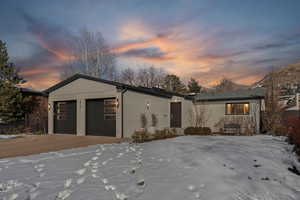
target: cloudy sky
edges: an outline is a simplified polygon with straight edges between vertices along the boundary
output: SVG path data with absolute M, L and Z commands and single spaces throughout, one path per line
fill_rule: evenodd
M 11 59 L 19 67 L 22 74 L 28 81 L 26 86 L 38 89 L 44 89 L 54 84 L 60 80 L 60 72 L 65 66 L 71 51 L 68 47 L 68 42 L 80 29 L 85 28 L 93 32 L 101 32 L 107 42 L 118 55 L 118 68 L 129 67 L 136 68 L 149 64 L 163 68 L 170 73 L 178 75 L 184 80 L 194 77 L 203 85 L 210 86 L 218 82 L 221 78 L 226 77 L 242 84 L 250 84 L 262 78 L 270 69 L 300 60 L 300 1 L 296 0 L 166 0 L 55 0 L 48 1 L 33 0 L 1 0 L 0 13 L 0 39 L 6 41 Z

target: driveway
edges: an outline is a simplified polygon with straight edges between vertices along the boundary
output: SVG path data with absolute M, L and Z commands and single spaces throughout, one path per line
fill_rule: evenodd
M 114 143 L 124 141 L 124 139 L 115 138 L 111 137 L 93 136 L 79 136 L 63 134 L 54 134 L 50 135 L 28 135 L 23 137 L 11 139 L 0 139 L 0 158 L 3 158 L 36 154 L 67 149 L 80 147 L 84 147 L 90 145 L 109 143 Z

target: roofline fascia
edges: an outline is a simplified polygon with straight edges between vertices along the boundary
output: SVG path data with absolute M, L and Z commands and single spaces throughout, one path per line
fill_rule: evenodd
M 258 99 L 264 99 L 264 97 L 262 96 L 252 96 L 254 97 L 249 97 L 233 98 L 228 98 L 212 99 L 195 99 L 195 102 L 211 101 L 225 101 L 229 100 L 227 101 L 234 100 L 247 100 L 251 99 L 249 100 Z

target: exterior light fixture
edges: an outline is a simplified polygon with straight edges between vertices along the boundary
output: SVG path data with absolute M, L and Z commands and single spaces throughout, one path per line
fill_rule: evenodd
M 51 109 L 51 106 L 49 102 L 48 104 L 48 111 L 52 110 Z
M 150 106 L 150 102 L 148 101 L 146 105 L 147 106 L 147 110 L 149 110 Z
M 115 103 L 116 107 L 119 108 L 119 100 L 120 99 L 116 98 Z

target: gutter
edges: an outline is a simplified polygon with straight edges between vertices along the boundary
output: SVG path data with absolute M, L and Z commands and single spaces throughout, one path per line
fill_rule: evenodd
M 123 100 L 124 94 L 127 90 L 127 88 L 123 89 L 121 91 L 121 138 L 124 138 L 124 124 L 123 126 L 124 122 L 123 123 L 124 119 L 123 121 L 124 116 L 123 118 L 124 115 L 123 112 L 124 114 L 123 104 Z

